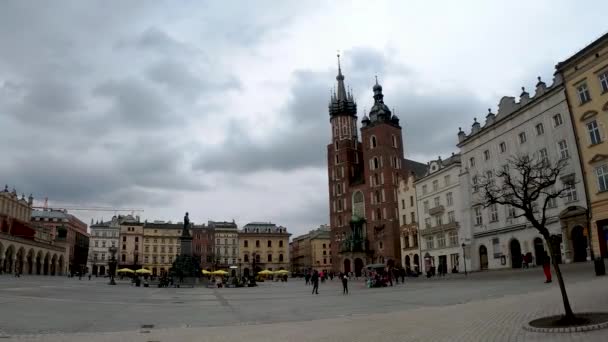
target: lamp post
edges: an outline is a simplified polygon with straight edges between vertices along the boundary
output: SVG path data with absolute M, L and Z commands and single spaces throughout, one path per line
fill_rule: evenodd
M 114 278 L 116 270 L 117 262 L 117 261 L 115 257 L 117 250 L 117 248 L 113 246 L 109 248 L 109 251 L 111 256 L 109 262 L 108 260 L 109 270 L 110 280 L 109 285 L 116 285 Z
M 464 264 L 465 276 L 469 275 L 467 273 L 466 263 L 465 246 L 466 246 L 465 243 L 461 243 L 463 244 L 461 245 L 463 250 L 463 262 Z

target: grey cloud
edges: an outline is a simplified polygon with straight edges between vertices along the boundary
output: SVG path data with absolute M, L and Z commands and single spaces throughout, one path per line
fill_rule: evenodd
M 219 74 L 215 75 L 209 73 L 206 75 L 198 75 L 196 71 L 189 69 L 185 64 L 170 60 L 164 60 L 153 65 L 146 71 L 146 75 L 149 79 L 162 85 L 169 91 L 176 92 L 188 99 L 194 99 L 203 93 L 212 90 L 216 92 L 234 89 L 239 89 L 241 85 L 239 80 L 233 76 L 227 76 Z
M 72 114 L 77 111 L 83 109 L 84 105 L 77 88 L 65 82 L 43 80 L 30 85 L 14 86 L 8 89 L 13 95 L 22 94 L 20 99 L 9 109 L 17 119 L 27 122 L 38 121 L 47 123 L 52 122 L 58 123 L 69 119 Z
M 138 35 L 136 36 L 124 38 L 117 41 L 113 46 L 117 49 L 133 48 L 139 51 L 145 51 L 154 52 L 162 55 L 173 56 L 177 55 L 182 56 L 191 56 L 196 53 L 197 58 L 203 58 L 204 56 L 201 51 L 193 46 L 180 41 L 170 35 L 166 32 L 156 27 L 149 27 Z
M 281 119 L 285 121 L 287 127 L 272 133 L 273 139 L 267 143 L 257 144 L 251 140 L 247 131 L 237 123 L 232 126 L 228 140 L 219 148 L 204 151 L 194 165 L 195 168 L 210 171 L 251 172 L 270 169 L 281 170 L 291 170 L 303 167 L 318 167 L 324 165 L 326 146 L 329 140 L 329 117 L 327 111 L 327 100 L 329 95 L 326 89 L 326 75 L 307 71 L 300 71 L 295 73 L 294 77 L 296 81 L 291 91 L 290 99 L 280 115 Z
M 105 82 L 99 85 L 93 90 L 93 94 L 110 100 L 111 106 L 110 110 L 108 114 L 108 119 L 118 121 L 129 126 L 142 127 L 149 127 L 160 126 L 169 124 L 177 118 L 173 116 L 169 105 L 164 101 L 162 96 L 153 88 L 141 81 L 134 79 L 124 79 L 117 81 L 114 80 Z
M 468 124 L 472 116 L 484 115 L 484 105 L 475 95 L 464 90 L 446 91 L 437 91 L 427 95 L 423 95 L 402 91 L 407 86 L 399 85 L 393 89 L 386 91 L 385 101 L 389 106 L 397 108 L 397 114 L 401 121 L 406 149 L 408 153 L 431 155 L 434 159 L 439 154 L 446 154 L 457 150 L 457 128 Z

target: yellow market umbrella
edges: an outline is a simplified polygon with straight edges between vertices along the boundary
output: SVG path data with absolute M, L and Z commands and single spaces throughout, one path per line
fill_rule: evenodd
M 229 273 L 223 270 L 217 270 L 213 272 L 210 274 L 215 275 L 222 275 L 222 276 L 227 274 Z
M 289 274 L 289 271 L 287 270 L 280 270 L 274 273 L 281 274 Z
M 268 270 L 264 270 L 257 273 L 260 275 L 272 275 L 273 273 L 273 271 Z
M 209 275 L 213 273 L 209 271 L 208 271 L 203 269 L 202 272 L 203 275 Z
M 143 269 L 139 269 L 135 271 L 138 274 L 151 274 L 152 272 L 150 270 L 142 268 Z
M 132 273 L 136 272 L 132 270 L 127 268 L 124 268 L 120 269 L 116 272 L 121 273 Z

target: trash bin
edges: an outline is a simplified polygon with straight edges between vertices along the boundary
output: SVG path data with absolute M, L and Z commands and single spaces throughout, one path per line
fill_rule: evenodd
M 602 257 L 600 257 L 595 259 L 594 260 L 594 265 L 596 276 L 601 276 L 606 274 L 606 271 L 604 261 Z

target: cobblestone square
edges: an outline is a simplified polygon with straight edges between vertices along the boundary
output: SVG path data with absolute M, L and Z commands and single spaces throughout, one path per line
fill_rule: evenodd
M 562 312 L 558 284 L 544 284 L 541 268 L 523 270 L 451 275 L 445 278 L 423 278 L 407 279 L 406 283 L 387 288 L 366 289 L 362 281 L 353 280 L 350 284 L 350 296 L 341 295 L 341 286 L 336 280 L 320 284 L 320 295 L 312 295 L 303 280 L 290 278 L 288 283 L 266 282 L 255 288 L 221 289 L 195 288 L 133 288 L 124 280 L 114 287 L 106 285 L 107 279 L 95 278 L 91 280 L 60 277 L 0 277 L 0 336 L 9 341 L 227 341 L 248 339 L 255 341 L 411 341 L 602 341 L 608 339 L 608 330 L 574 334 L 540 334 L 523 331 L 522 326 L 535 317 Z M 571 301 L 576 311 L 608 311 L 608 298 L 605 294 L 608 278 L 594 276 L 591 264 L 564 265 L 564 272 Z

